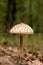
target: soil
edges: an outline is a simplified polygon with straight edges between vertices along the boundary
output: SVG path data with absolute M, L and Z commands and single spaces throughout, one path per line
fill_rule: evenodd
M 29 53 L 27 50 L 26 52 L 27 48 L 26 50 L 25 48 L 22 58 L 19 53 L 20 50 L 15 47 L 6 47 L 0 46 L 0 65 L 43 65 L 43 53 L 39 51 L 35 54 Z

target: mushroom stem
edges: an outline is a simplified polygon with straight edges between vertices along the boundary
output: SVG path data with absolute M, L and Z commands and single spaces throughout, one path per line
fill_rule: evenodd
M 24 36 L 20 35 L 20 57 L 23 53 L 23 37 Z

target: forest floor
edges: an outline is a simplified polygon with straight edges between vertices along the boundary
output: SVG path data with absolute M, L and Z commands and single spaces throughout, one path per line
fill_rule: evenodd
M 0 46 L 0 65 L 43 65 L 43 51 L 38 51 L 35 53 L 31 53 L 28 49 L 24 49 L 24 52 L 22 57 L 19 56 L 19 51 L 20 51 L 17 47 L 13 47 L 9 46 L 9 47 Z

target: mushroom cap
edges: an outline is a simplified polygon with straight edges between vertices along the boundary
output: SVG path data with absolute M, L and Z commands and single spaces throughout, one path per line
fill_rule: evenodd
M 33 34 L 34 32 L 32 28 L 28 25 L 23 23 L 19 23 L 21 24 L 18 24 L 12 27 L 10 31 L 10 33 L 17 34 Z

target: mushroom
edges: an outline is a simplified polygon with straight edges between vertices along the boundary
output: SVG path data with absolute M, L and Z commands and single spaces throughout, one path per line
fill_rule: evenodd
M 21 35 L 20 36 L 20 56 L 23 52 L 23 35 L 26 34 L 33 34 L 34 32 L 32 28 L 28 25 L 23 23 L 21 23 L 16 25 L 10 29 L 10 33 L 17 34 Z

